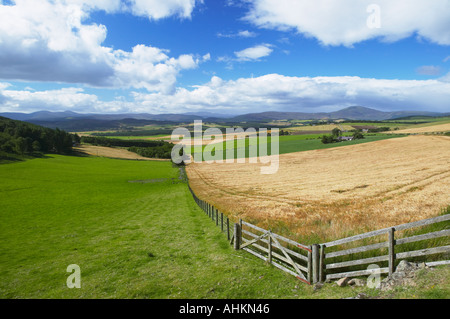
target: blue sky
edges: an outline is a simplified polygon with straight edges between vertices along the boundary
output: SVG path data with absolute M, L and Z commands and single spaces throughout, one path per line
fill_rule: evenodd
M 206 111 L 235 114 L 264 111 L 291 111 L 302 112 L 331 111 L 354 105 L 361 105 L 382 110 L 423 110 L 450 112 L 450 0 L 436 0 L 431 3 L 418 0 L 379 1 L 297 0 L 126 0 L 24 0 L 8 1 L 0 0 L 0 112 L 29 112 L 41 110 L 104 113 L 138 112 L 155 113 L 174 113 Z

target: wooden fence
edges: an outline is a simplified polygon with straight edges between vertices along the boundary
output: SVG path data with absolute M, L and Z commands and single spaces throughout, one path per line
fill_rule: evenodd
M 188 184 L 188 186 L 190 191 L 194 199 L 197 204 L 205 213 L 216 225 L 216 226 L 220 226 L 222 232 L 223 232 L 227 235 L 227 239 L 230 241 L 234 238 L 234 227 L 232 221 L 225 215 L 217 209 L 212 205 L 198 198 L 192 190 Z
M 305 245 L 279 235 L 242 220 L 232 221 L 212 205 L 198 198 L 189 186 L 191 193 L 196 203 L 215 224 L 220 227 L 236 250 L 242 249 L 284 271 L 294 276 L 303 282 L 310 284 L 346 277 L 357 277 L 370 275 L 375 272 L 391 275 L 395 269 L 396 261 L 402 259 L 441 254 L 442 259 L 425 263 L 429 266 L 435 266 L 445 264 L 450 264 L 450 245 L 437 246 L 416 250 L 411 250 L 407 247 L 399 251 L 395 251 L 403 245 L 445 237 L 449 240 L 450 230 L 450 214 L 378 230 L 321 244 Z M 398 232 L 445 222 L 443 230 L 425 231 L 424 233 L 396 238 Z M 387 263 L 387 267 L 354 270 L 355 267 L 376 263 Z M 360 258 L 354 257 L 370 251 L 371 256 Z M 366 244 L 370 240 L 378 242 Z M 388 237 L 384 240 L 379 238 L 383 236 Z M 345 247 L 352 244 L 351 248 Z
M 336 269 L 340 269 L 376 263 L 384 263 L 388 266 L 377 270 L 380 273 L 386 273 L 390 275 L 395 271 L 396 260 L 432 255 L 440 254 L 443 259 L 449 258 L 450 249 L 450 245 L 431 247 L 415 250 L 411 250 L 407 247 L 402 247 L 402 245 L 435 239 L 445 237 L 448 243 L 450 232 L 450 226 L 448 222 L 450 219 L 450 214 L 440 216 L 410 223 L 400 225 L 345 238 L 319 245 L 318 249 L 320 250 L 319 257 L 320 268 L 319 281 L 323 280 L 370 275 L 375 270 L 356 270 L 344 272 L 336 272 Z M 397 233 L 403 231 L 436 224 L 444 222 L 447 222 L 443 230 L 429 231 L 422 234 L 410 236 L 406 235 L 396 238 Z M 380 237 L 384 235 L 387 239 L 383 241 L 378 240 L 377 243 L 367 245 L 363 244 L 356 244 L 353 248 L 340 249 L 340 247 L 353 243 L 364 241 L 369 238 Z M 378 256 L 366 258 L 354 258 L 355 255 L 375 250 L 378 252 Z M 427 262 L 427 265 L 432 266 L 443 264 L 450 264 L 450 260 L 439 260 L 441 261 Z M 343 259 L 345 255 L 351 260 L 332 262 L 332 260 L 338 258 Z M 401 251 L 397 251 L 400 247 Z M 382 253 L 387 250 L 387 253 Z

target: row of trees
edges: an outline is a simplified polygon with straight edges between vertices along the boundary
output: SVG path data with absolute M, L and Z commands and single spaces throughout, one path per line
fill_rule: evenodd
M 126 140 L 109 138 L 105 137 L 93 136 L 83 136 L 80 142 L 98 146 L 113 147 L 157 147 L 162 146 L 166 144 L 172 145 L 173 144 L 162 141 L 142 140 Z
M 7 153 L 18 154 L 20 155 L 38 153 L 49 153 L 68 154 L 72 152 L 72 145 L 78 140 L 79 142 L 79 137 L 58 129 L 51 129 L 25 122 L 8 119 L 9 118 L 0 117 L 0 151 Z
M 138 154 L 142 156 L 151 158 L 170 159 L 173 146 L 173 144 L 168 142 L 160 141 L 131 140 L 125 140 L 94 136 L 86 136 L 81 138 L 81 142 L 93 145 L 112 147 L 126 147 L 130 151 Z

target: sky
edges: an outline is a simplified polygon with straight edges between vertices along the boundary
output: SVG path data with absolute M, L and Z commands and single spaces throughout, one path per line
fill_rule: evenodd
M 0 112 L 71 111 L 81 113 L 167 113 L 212 112 L 224 114 L 238 114 L 268 111 L 312 112 L 329 112 L 356 105 L 369 107 L 383 111 L 418 110 L 450 113 L 450 0 L 188 0 L 0 0 Z

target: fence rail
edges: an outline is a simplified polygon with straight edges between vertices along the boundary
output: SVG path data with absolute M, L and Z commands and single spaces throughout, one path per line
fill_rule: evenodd
M 313 284 L 327 280 L 349 277 L 357 277 L 370 275 L 374 273 L 387 274 L 391 275 L 394 271 L 397 260 L 431 255 L 442 254 L 446 259 L 426 263 L 431 266 L 450 264 L 449 256 L 450 252 L 450 245 L 446 245 L 416 250 L 407 250 L 396 253 L 396 246 L 445 237 L 450 237 L 450 223 L 445 229 L 407 237 L 395 238 L 397 232 L 450 221 L 450 214 L 440 216 L 369 232 L 321 244 L 305 245 L 272 232 L 242 220 L 234 222 L 212 205 L 205 201 L 198 198 L 189 185 L 190 191 L 196 203 L 215 224 L 226 234 L 227 238 L 237 251 L 241 249 L 296 277 L 307 284 Z M 388 267 L 373 269 L 362 269 L 348 271 L 344 269 L 375 263 L 387 263 Z M 363 258 L 354 258 L 354 254 L 366 253 L 370 251 L 381 251 L 387 249 L 387 253 L 380 256 L 374 256 Z M 370 239 L 374 237 L 387 235 L 387 240 L 371 244 L 355 244 L 355 242 Z M 340 249 L 340 247 L 353 243 L 354 247 Z M 337 258 L 342 260 L 332 260 Z
M 320 245 L 322 262 L 325 266 L 320 275 L 320 281 L 324 280 L 367 275 L 373 273 L 369 270 L 360 270 L 326 274 L 327 271 L 349 267 L 371 264 L 382 262 L 387 262 L 388 266 L 379 270 L 380 273 L 388 273 L 390 276 L 394 272 L 396 261 L 401 259 L 419 257 L 431 255 L 442 254 L 447 258 L 450 251 L 450 245 L 447 245 L 416 250 L 408 250 L 400 252 L 396 252 L 396 247 L 405 244 L 445 237 L 449 238 L 450 232 L 449 228 L 437 231 L 433 231 L 423 234 L 399 238 L 397 240 L 395 236 L 397 232 L 414 228 L 432 225 L 438 223 L 450 221 L 450 214 L 440 216 L 436 217 L 383 229 L 341 239 Z M 327 249 L 374 237 L 386 235 L 388 235 L 388 241 L 330 252 L 326 252 Z M 349 256 L 355 254 L 375 250 L 387 249 L 389 251 L 384 255 L 366 258 L 354 259 L 347 261 L 333 262 L 327 263 L 327 260 L 338 257 Z M 443 260 L 427 264 L 431 265 L 450 264 L 450 260 Z

